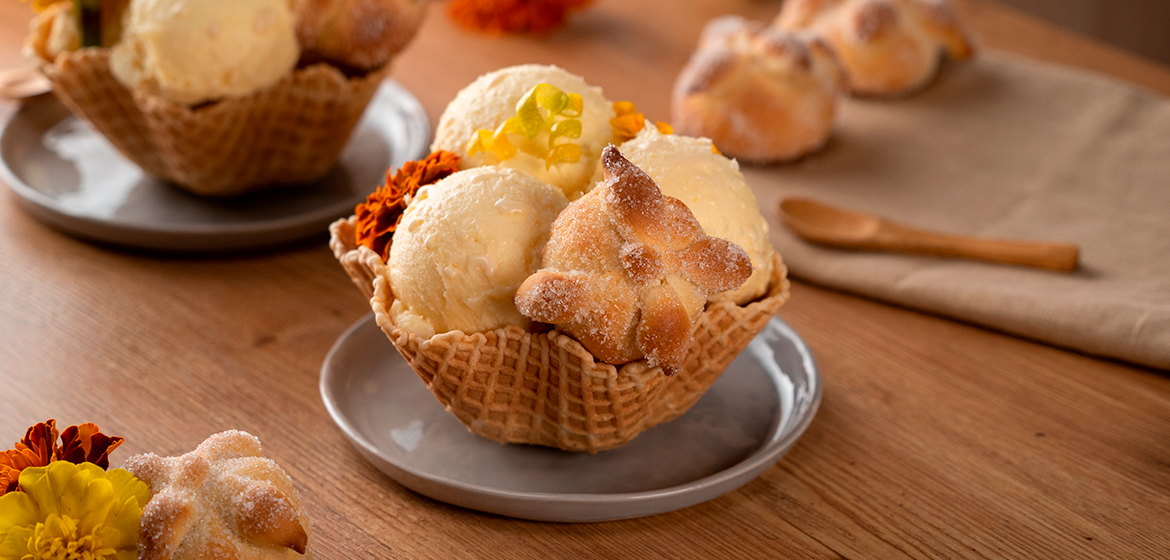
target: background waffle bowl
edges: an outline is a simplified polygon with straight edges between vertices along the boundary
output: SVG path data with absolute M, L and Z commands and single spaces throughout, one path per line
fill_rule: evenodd
M 790 295 L 785 266 L 776 254 L 774 272 L 767 296 L 743 307 L 728 301 L 709 303 L 696 322 L 693 342 L 681 371 L 670 377 L 640 360 L 619 367 L 596 360 L 578 341 L 560 331 L 532 332 L 514 325 L 482 333 L 446 332 L 425 340 L 396 326 L 388 311 L 394 299 L 381 256 L 355 242 L 356 217 L 332 223 L 330 248 L 356 285 L 370 299 L 377 323 L 442 405 L 472 432 L 500 442 L 544 445 L 570 451 L 596 452 L 621 446 L 645 430 L 678 417 L 696 403 L 740 351 L 756 336 Z
M 89 48 L 59 55 L 53 62 L 44 56 L 50 18 L 41 18 L 26 41 L 26 54 L 35 59 L 61 101 L 104 135 L 120 152 L 150 174 L 172 181 L 192 192 L 206 196 L 230 196 L 272 185 L 310 182 L 323 176 L 338 160 L 350 133 L 388 71 L 389 64 L 362 76 L 349 78 L 327 63 L 298 68 L 271 87 L 247 96 L 229 98 L 193 107 L 122 86 L 109 70 L 109 49 Z

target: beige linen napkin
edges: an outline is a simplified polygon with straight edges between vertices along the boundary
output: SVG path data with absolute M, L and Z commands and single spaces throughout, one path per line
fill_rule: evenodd
M 939 314 L 1084 352 L 1161 368 L 1170 368 L 1170 99 L 1100 75 L 988 51 L 974 62 L 947 67 L 937 81 L 923 92 L 902 100 L 851 100 L 844 104 L 835 136 L 824 151 L 793 165 L 743 168 L 772 227 L 771 238 L 796 278 Z M 779 223 L 775 209 L 782 196 L 812 196 L 840 206 L 875 213 L 918 227 L 989 237 L 1073 242 L 1081 246 L 1082 269 L 1070 274 L 967 261 L 828 249 L 800 241 Z

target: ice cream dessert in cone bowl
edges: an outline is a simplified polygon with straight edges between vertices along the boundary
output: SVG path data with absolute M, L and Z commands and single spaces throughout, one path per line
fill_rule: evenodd
M 349 135 L 388 72 L 393 56 L 411 40 L 425 13 L 425 0 L 222 0 L 197 2 L 188 0 L 89 0 L 44 2 L 48 7 L 32 21 L 24 52 L 52 82 L 56 97 L 105 136 L 121 153 L 149 173 L 203 196 L 231 196 L 276 185 L 306 183 L 322 177 L 338 160 Z
M 369 298 L 379 326 L 442 405 L 472 432 L 504 443 L 521 443 L 592 452 L 619 447 L 655 425 L 672 420 L 691 408 L 788 298 L 786 268 L 767 240 L 767 225 L 735 162 L 716 153 L 709 140 L 669 135 L 667 125 L 649 126 L 629 103 L 611 103 L 580 78 L 555 67 L 527 65 L 489 73 L 461 91 L 441 118 L 431 156 L 400 169 L 350 217 L 331 225 L 331 249 L 355 284 Z

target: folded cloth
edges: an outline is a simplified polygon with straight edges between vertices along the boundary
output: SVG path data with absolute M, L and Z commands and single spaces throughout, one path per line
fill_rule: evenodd
M 851 100 L 845 103 L 836 135 L 824 151 L 791 166 L 745 168 L 745 172 L 770 220 L 771 238 L 795 278 L 958 319 L 1083 352 L 1170 370 L 1170 99 L 1102 75 L 989 51 L 969 64 L 947 67 L 936 82 L 910 98 L 894 100 Z M 961 260 L 841 250 L 812 245 L 797 238 L 779 223 L 776 210 L 779 199 L 796 195 L 811 196 L 845 208 L 875 213 L 912 226 L 960 234 L 1003 238 L 1072 242 L 1081 246 L 1081 270 L 1072 274 Z

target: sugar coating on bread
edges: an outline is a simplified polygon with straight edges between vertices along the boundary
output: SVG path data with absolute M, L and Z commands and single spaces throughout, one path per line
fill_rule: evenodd
M 973 44 L 945 0 L 786 0 L 775 22 L 775 26 L 789 30 L 807 30 L 828 42 L 847 70 L 851 89 L 855 93 L 869 95 L 897 95 L 912 92 L 926 85 L 935 74 L 944 53 L 957 61 L 969 58 L 974 54 Z
M 514 299 L 519 312 L 536 321 L 550 323 L 570 334 L 599 359 L 612 364 L 623 364 L 645 357 L 651 366 L 660 366 L 670 375 L 685 359 L 692 340 L 693 321 L 702 310 L 709 294 L 736 288 L 752 274 L 751 260 L 743 249 L 724 239 L 709 237 L 684 203 L 663 195 L 649 175 L 623 157 L 616 147 L 608 146 L 601 157 L 605 181 L 563 211 L 554 223 L 544 252 L 542 268 L 522 283 Z
M 790 33 L 736 16 L 726 16 L 710 21 L 704 30 L 698 48 L 676 81 L 673 94 L 672 117 L 675 129 L 681 134 L 711 138 L 722 152 L 737 158 L 752 161 L 783 161 L 798 158 L 822 147 L 832 131 L 839 94 L 845 91 L 846 82 L 843 71 L 828 47 L 814 36 Z
M 747 281 L 733 290 L 712 293 L 708 299 L 712 301 L 730 300 L 742 305 L 755 300 L 766 293 L 771 282 L 774 250 L 768 238 L 769 228 L 766 220 L 761 214 L 755 196 L 745 180 L 736 161 L 712 152 L 710 140 L 676 135 L 664 135 L 648 126 L 634 138 L 619 147 L 622 154 L 651 177 L 664 195 L 682 200 L 708 235 L 729 240 L 746 251 L 752 262 L 753 272 Z
M 139 558 L 143 560 L 235 560 L 302 559 L 311 558 L 308 541 L 310 523 L 290 478 L 274 461 L 263 456 L 259 440 L 246 432 L 233 430 L 212 435 L 191 452 L 177 457 L 160 457 L 152 453 L 131 457 L 123 466 L 151 488 L 152 498 L 143 509 L 140 525 Z

